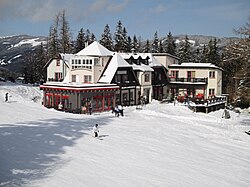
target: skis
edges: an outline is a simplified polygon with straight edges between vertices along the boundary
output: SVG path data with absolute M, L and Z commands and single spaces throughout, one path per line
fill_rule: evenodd
M 246 134 L 250 135 L 250 131 L 245 131 Z

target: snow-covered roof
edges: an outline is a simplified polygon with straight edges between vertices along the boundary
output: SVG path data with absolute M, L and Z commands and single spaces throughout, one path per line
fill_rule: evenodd
M 150 66 L 143 64 L 139 65 L 133 64 L 132 67 L 133 65 L 133 70 L 137 70 L 145 72 L 148 71 L 154 71 Z
M 150 67 L 157 66 L 164 66 L 159 62 L 157 61 L 155 57 L 154 57 L 152 53 L 119 53 L 124 59 L 128 59 L 132 56 L 134 59 L 138 59 L 140 57 L 143 59 L 150 58 L 148 59 L 149 65 Z
M 119 66 L 120 67 L 131 67 L 133 66 L 129 64 L 129 63 L 125 61 L 119 53 L 114 53 L 112 58 L 106 69 L 102 75 L 102 76 L 99 80 L 98 82 L 109 83 L 111 82 Z
M 119 53 L 124 59 L 128 59 L 132 56 L 134 59 L 138 59 L 140 57 L 143 59 L 147 59 L 145 58 L 149 57 L 149 62 L 152 58 L 152 54 L 150 53 Z
M 95 41 L 88 46 L 77 53 L 76 55 L 94 56 L 112 56 L 112 52 L 96 41 Z
M 70 60 L 74 55 L 75 54 L 70 54 L 60 53 L 60 55 L 62 59 L 66 64 L 67 65 L 69 66 L 70 64 Z
M 153 55 L 152 54 L 151 61 L 149 61 L 149 65 L 150 67 L 159 66 L 163 66 L 160 62 L 159 63 Z
M 211 63 L 183 63 L 181 64 L 173 64 L 168 66 L 171 68 L 184 68 L 182 67 L 189 68 L 211 68 L 223 70 L 223 69 Z

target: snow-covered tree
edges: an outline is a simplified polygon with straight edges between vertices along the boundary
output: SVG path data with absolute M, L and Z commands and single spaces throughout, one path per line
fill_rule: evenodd
M 139 43 L 137 38 L 135 34 L 133 37 L 132 45 L 132 49 L 135 51 L 133 52 L 139 52 Z
M 123 38 L 122 43 L 122 51 L 125 52 L 131 51 L 131 46 L 128 46 L 128 38 L 127 31 L 125 27 L 123 27 L 122 38 Z
M 150 51 L 150 44 L 149 40 L 147 40 L 145 45 L 143 49 L 144 54 L 145 53 L 149 53 Z
M 151 52 L 154 53 L 159 53 L 159 40 L 157 32 L 157 30 L 154 35 L 153 42 L 151 46 Z

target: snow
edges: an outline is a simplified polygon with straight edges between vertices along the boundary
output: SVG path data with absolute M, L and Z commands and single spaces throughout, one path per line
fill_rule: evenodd
M 101 77 L 98 82 L 103 83 L 111 83 L 112 80 L 116 71 L 118 68 L 119 67 L 132 67 L 132 65 L 131 65 L 125 61 L 119 53 L 114 53 L 112 58 L 107 68 L 104 72 L 102 76 Z
M 214 65 L 215 64 L 209 63 L 193 63 L 189 62 L 191 63 L 186 62 L 188 63 L 176 64 L 172 64 L 168 66 L 174 68 L 182 67 L 197 68 L 202 68 L 200 67 L 205 68 L 213 68 L 223 70 L 219 67 Z
M 18 43 L 13 46 L 14 47 L 19 47 L 25 44 L 29 44 L 33 46 L 31 47 L 35 47 L 36 46 L 41 45 L 41 43 L 45 44 L 47 42 L 45 41 L 40 41 L 40 39 L 38 38 L 34 38 L 32 39 L 26 39 L 22 40 Z
M 113 52 L 112 52 L 100 44 L 96 41 L 95 41 L 88 46 L 77 53 L 76 55 L 83 56 L 112 56 Z
M 72 186 L 99 186 L 103 187 L 122 186 L 214 186 L 238 186 L 245 187 L 250 186 L 250 136 L 243 132 L 250 129 L 250 117 L 248 113 L 237 114 L 230 111 L 231 119 L 221 118 L 222 110 L 207 114 L 191 112 L 188 108 L 179 104 L 161 104 L 155 101 L 137 111 L 135 106 L 124 108 L 125 117 L 116 117 L 110 112 L 98 113 L 91 115 L 83 115 L 60 112 L 53 109 L 47 109 L 40 104 L 42 95 L 41 91 L 36 87 L 7 83 L 0 83 L 0 112 L 1 116 L 0 125 L 0 186 L 26 186 L 30 187 L 57 186 L 65 187 Z M 92 138 L 92 126 L 97 123 L 100 127 L 100 139 Z M 11 96 L 9 102 L 4 102 L 6 91 Z

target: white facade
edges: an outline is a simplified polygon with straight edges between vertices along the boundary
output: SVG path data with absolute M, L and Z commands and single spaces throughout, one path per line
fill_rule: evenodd
M 47 80 L 52 81 L 60 81 L 64 80 L 64 79 L 70 70 L 70 59 L 73 54 L 59 54 L 58 57 L 51 59 L 46 66 L 47 66 Z
M 188 90 L 188 88 L 194 88 L 195 92 L 196 93 L 191 93 L 196 96 L 199 95 L 204 95 L 204 98 L 208 98 L 212 96 L 221 96 L 222 92 L 222 69 L 212 64 L 208 63 L 183 63 L 180 65 L 170 65 L 169 68 L 170 68 L 169 75 L 171 79 L 171 83 L 175 84 L 178 89 L 179 94 L 183 96 L 187 94 L 189 95 Z
M 175 56 L 171 55 L 167 53 L 154 53 L 153 55 L 156 60 L 162 64 L 165 68 L 169 69 L 169 66 L 173 64 L 179 64 L 179 58 Z

